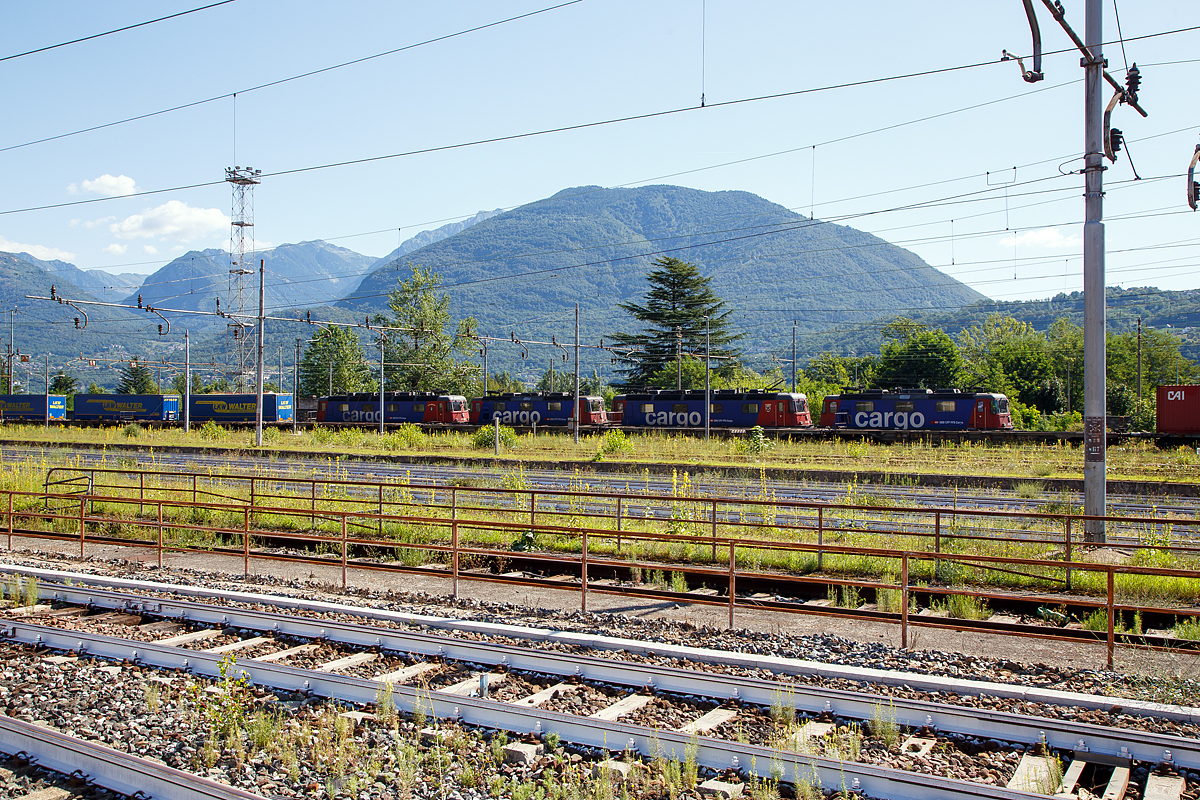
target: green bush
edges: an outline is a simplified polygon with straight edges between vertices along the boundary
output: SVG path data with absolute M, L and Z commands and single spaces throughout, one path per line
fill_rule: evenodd
M 419 426 L 413 423 L 404 423 L 383 438 L 382 442 L 384 449 L 391 451 L 410 449 L 419 449 L 427 444 L 428 437 Z
M 477 449 L 484 449 L 493 447 L 494 441 L 494 430 L 492 426 L 485 426 L 476 431 L 471 437 L 471 445 Z M 499 430 L 502 447 L 513 448 L 517 445 L 518 438 L 514 429 L 506 426 L 500 426 Z
M 209 441 L 217 441 L 223 438 L 226 434 L 226 430 L 212 420 L 209 420 L 202 425 L 199 431 L 202 438 Z
M 600 453 L 605 455 L 632 454 L 633 450 L 633 444 L 627 436 L 624 431 L 617 429 L 610 429 L 604 433 L 601 439 L 599 450 Z
M 139 423 L 129 423 L 124 426 L 123 431 L 124 436 L 128 438 L 137 438 L 144 432 L 144 428 Z
M 776 445 L 773 441 L 765 436 L 765 432 L 762 426 L 754 426 L 748 433 L 746 438 L 737 442 L 736 448 L 739 453 L 755 457 L 761 457 L 770 451 Z
M 264 443 L 278 443 L 282 437 L 282 433 L 279 427 L 273 426 L 264 426 L 263 433 L 263 439 Z

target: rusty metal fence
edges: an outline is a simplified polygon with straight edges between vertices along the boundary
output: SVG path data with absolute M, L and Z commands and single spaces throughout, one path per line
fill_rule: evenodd
M 730 627 L 737 609 L 752 607 L 880 620 L 899 624 L 902 647 L 909 645 L 911 628 L 920 626 L 1003 631 L 1053 638 L 1106 640 L 1110 665 L 1115 644 L 1151 641 L 1126 630 L 1129 614 L 1158 614 L 1188 619 L 1200 615 L 1199 520 L 1155 517 L 1108 517 L 1109 544 L 1101 553 L 1121 563 L 1097 562 L 1095 545 L 1081 541 L 1083 515 L 818 503 L 763 497 L 709 497 L 484 486 L 438 486 L 308 477 L 55 468 L 47 476 L 47 492 L 0 492 L 10 550 L 14 537 L 78 540 L 81 558 L 89 541 L 151 549 L 160 563 L 172 552 L 209 552 L 239 556 L 248 575 L 251 561 L 304 562 L 340 566 L 343 587 L 350 569 L 418 572 L 446 577 L 456 598 L 462 578 L 575 589 L 586 612 L 589 593 L 620 594 L 727 606 Z M 930 610 L 964 600 L 975 603 L 1015 601 L 1091 611 L 1090 628 L 1036 628 L 1005 621 L 955 619 Z M 774 594 L 738 595 L 738 584 L 777 588 Z M 651 584 L 616 577 L 654 576 Z M 503 567 L 520 560 L 520 575 Z M 929 605 L 919 614 L 917 597 Z

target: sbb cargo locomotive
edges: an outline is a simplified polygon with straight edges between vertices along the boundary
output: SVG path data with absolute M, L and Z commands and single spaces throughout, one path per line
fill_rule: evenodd
M 384 423 L 389 424 L 407 423 L 428 424 L 464 424 L 468 422 L 467 402 L 465 396 L 438 394 L 431 392 L 384 392 Z M 380 422 L 379 393 L 355 393 L 319 398 L 317 409 L 317 422 L 342 424 L 371 423 Z
M 760 391 L 718 390 L 710 393 L 711 400 L 709 426 L 720 428 L 747 428 L 757 426 L 777 428 L 807 427 L 813 425 L 805 394 Z M 703 428 L 705 423 L 704 414 L 705 393 L 701 391 L 668 391 L 664 390 L 617 395 L 614 399 L 614 410 L 609 418 L 627 427 L 664 428 Z
M 503 424 L 529 426 L 539 425 L 568 426 L 575 415 L 571 413 L 575 395 L 567 393 L 502 393 L 471 399 L 469 419 L 471 424 L 489 424 L 496 418 Z M 609 421 L 601 397 L 581 395 L 579 399 L 579 418 L 582 425 L 599 425 Z
M 825 396 L 819 421 L 822 427 L 870 430 L 1012 430 L 1013 426 L 1006 396 L 998 393 L 966 392 L 954 389 L 931 390 L 870 390 Z

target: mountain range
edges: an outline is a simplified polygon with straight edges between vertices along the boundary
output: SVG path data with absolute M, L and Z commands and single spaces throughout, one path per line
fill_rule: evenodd
M 583 185 L 508 211 L 487 211 L 415 235 L 381 259 L 320 240 L 281 245 L 254 255 L 265 260 L 267 314 L 271 316 L 358 321 L 387 309 L 387 295 L 419 265 L 440 273 L 455 318 L 474 316 L 483 335 L 568 345 L 574 337 L 575 305 L 579 304 L 581 343 L 594 344 L 618 331 L 632 332 L 637 326 L 617 305 L 643 298 L 644 275 L 661 255 L 695 262 L 728 304 L 752 364 L 770 367 L 770 355 L 790 350 L 793 323 L 800 335 L 799 361 L 824 350 L 866 352 L 879 347 L 873 321 L 897 316 L 889 308 L 953 332 L 992 310 L 1044 320 L 1071 304 L 1064 300 L 998 304 L 925 263 L 913 253 L 851 227 L 808 218 L 745 191 L 706 192 L 672 185 L 613 189 Z M 220 364 L 229 360 L 228 319 L 163 312 L 173 323 L 170 336 L 157 336 L 158 318 L 137 305 L 206 312 L 237 310 L 226 251 L 211 249 L 184 253 L 148 277 L 81 269 L 62 261 L 41 261 L 25 253 L 0 255 L 0 302 L 19 309 L 21 352 L 77 352 L 126 359 L 135 354 L 152 360 L 181 349 L 179 329 L 190 329 L 193 359 Z M 565 351 L 548 345 L 491 344 L 489 369 L 538 374 Z M 299 321 L 267 323 L 267 366 L 275 365 L 281 348 L 289 372 L 296 339 L 308 339 L 313 329 Z M 125 303 L 133 309 L 78 305 L 89 317 L 85 330 L 74 329 L 75 309 L 50 302 L 25 300 L 25 295 L 48 295 L 51 283 L 61 298 Z M 257 311 L 258 275 L 244 275 L 243 305 L 247 315 Z M 582 368 L 610 371 L 607 352 L 586 348 L 581 355 Z M 1173 313 L 1190 306 L 1200 314 L 1200 293 L 1175 293 Z

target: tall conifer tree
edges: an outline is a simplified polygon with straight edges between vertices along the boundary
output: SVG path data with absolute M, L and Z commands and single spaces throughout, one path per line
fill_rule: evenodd
M 678 352 L 702 360 L 705 353 L 705 318 L 709 318 L 710 344 L 713 370 L 727 371 L 733 368 L 740 353 L 734 346 L 742 336 L 730 331 L 729 318 L 733 312 L 710 288 L 711 278 L 701 275 L 695 264 L 671 257 L 659 257 L 654 263 L 655 269 L 646 276 L 650 286 L 644 304 L 624 303 L 619 306 L 643 325 L 643 332 L 633 334 L 618 333 L 614 338 L 619 348 L 630 351 L 621 357 L 622 386 L 628 388 L 654 386 L 654 375 L 669 367 L 674 369 Z

